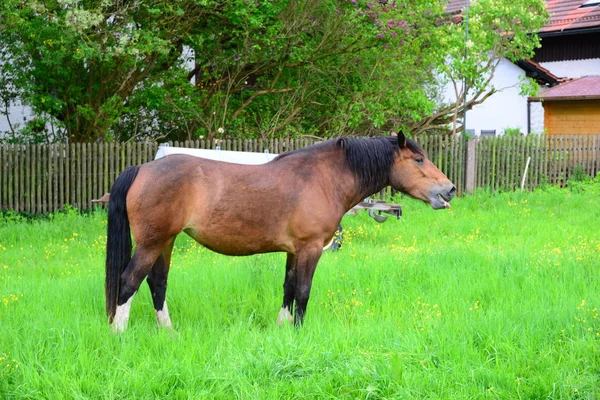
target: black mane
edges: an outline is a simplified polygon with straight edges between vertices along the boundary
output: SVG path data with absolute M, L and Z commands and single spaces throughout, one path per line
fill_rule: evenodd
M 398 137 L 394 136 L 381 136 L 383 137 L 365 138 L 343 138 L 326 141 L 307 147 L 282 154 L 275 159 L 276 160 L 295 154 L 311 152 L 339 147 L 343 149 L 347 165 L 358 180 L 358 190 L 366 195 L 369 195 L 383 188 L 389 184 L 389 174 L 397 151 L 399 151 L 398 141 Z M 424 151 L 417 143 L 410 139 L 406 139 L 406 145 L 412 152 L 424 155 Z
M 359 191 L 369 195 L 389 185 L 389 177 L 391 168 L 396 154 L 399 150 L 398 141 L 398 137 L 394 136 L 379 137 L 363 139 L 345 138 L 337 140 L 341 146 L 345 150 L 346 160 L 351 170 L 358 179 Z M 424 153 L 421 147 L 414 141 L 407 139 L 406 146 L 413 152 L 420 154 Z

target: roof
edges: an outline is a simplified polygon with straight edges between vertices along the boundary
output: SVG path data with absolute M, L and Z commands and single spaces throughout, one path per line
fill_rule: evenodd
M 562 32 L 566 30 L 570 30 L 596 28 L 600 28 L 600 5 L 586 6 L 582 7 L 585 3 L 589 3 L 589 0 L 546 0 L 546 8 L 550 14 L 550 19 L 547 25 L 540 30 L 540 34 L 556 32 Z M 449 0 L 446 9 L 447 12 L 453 14 L 460 13 L 467 3 L 467 0 Z
M 446 12 L 453 14 L 456 13 L 461 12 L 462 10 L 466 5 L 467 0 L 449 0 L 448 6 L 446 8 Z
M 561 32 L 567 30 L 591 28 L 600 27 L 600 5 L 581 7 L 589 0 L 547 0 L 547 5 L 546 7 L 550 14 L 550 20 L 548 24 L 540 30 L 540 33 L 551 32 Z
M 528 77 L 535 79 L 539 84 L 543 84 L 553 86 L 561 82 L 561 78 L 558 77 L 552 73 L 547 69 L 543 67 L 538 63 L 531 59 L 519 60 L 515 64 L 525 71 Z
M 528 100 L 537 101 L 580 100 L 585 100 L 600 99 L 600 76 L 585 76 L 562 83 L 541 93 L 537 97 L 532 97 Z

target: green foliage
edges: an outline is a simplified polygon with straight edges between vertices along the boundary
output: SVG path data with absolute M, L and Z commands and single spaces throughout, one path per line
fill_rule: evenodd
M 600 182 L 599 175 L 593 178 L 586 174 L 581 166 L 577 166 L 570 171 L 566 184 L 569 189 L 574 192 L 594 191 L 600 195 L 600 186 L 598 183 Z
M 569 178 L 569 182 L 583 182 L 588 183 L 592 181 L 591 177 L 585 173 L 584 169 L 580 166 L 576 166 L 570 173 Z
M 5 0 L 1 3 L 0 58 L 0 96 L 6 106 L 17 99 L 32 107 L 38 119 L 54 129 L 53 134 L 46 133 L 46 141 L 90 141 L 144 139 L 192 139 L 200 137 L 266 137 L 307 134 L 323 136 L 381 132 L 392 127 L 410 129 L 434 113 L 439 74 L 453 77 L 466 76 L 472 88 L 484 86 L 486 67 L 481 58 L 491 52 L 514 59 L 529 56 L 538 39 L 529 33 L 538 29 L 543 18 L 543 2 L 536 0 L 517 2 L 484 0 L 473 3 L 469 57 L 463 61 L 462 25 L 444 22 L 443 3 L 431 0 L 419 0 L 406 4 L 368 0 L 249 1 L 245 0 L 153 0 L 134 2 L 54 0 L 44 1 Z M 42 140 L 37 131 L 23 130 L 20 139 L 33 143 Z
M 540 86 L 535 80 L 522 76 L 519 83 L 520 91 L 520 95 L 532 97 L 537 95 L 540 89 Z
M 545 2 L 537 0 L 525 0 L 516 2 L 511 0 L 480 0 L 472 3 L 469 9 L 469 40 L 465 43 L 465 35 L 466 24 L 447 24 L 443 26 L 445 36 L 442 42 L 452 42 L 452 46 L 445 46 L 451 51 L 446 54 L 448 62 L 442 65 L 440 71 L 449 77 L 466 78 L 469 87 L 479 89 L 486 87 L 489 74 L 489 62 L 497 62 L 500 57 L 506 57 L 512 61 L 532 57 L 534 50 L 540 46 L 539 39 L 535 32 L 545 24 L 548 15 L 545 9 Z
M 221 134 L 230 137 L 266 137 L 303 134 L 330 136 L 381 129 L 392 121 L 406 120 L 431 106 L 421 83 L 431 79 L 426 65 L 432 61 L 418 52 L 432 44 L 419 26 L 431 26 L 415 11 L 423 5 L 417 4 L 410 10 L 359 2 L 342 1 L 338 2 L 307 1 L 290 3 L 285 7 L 272 10 L 272 14 L 261 14 L 260 20 L 245 21 L 239 31 L 233 31 L 219 42 L 194 40 L 191 45 L 197 54 L 202 54 L 207 60 L 197 60 L 196 88 L 192 89 L 184 79 L 176 85 L 177 97 L 168 93 L 171 89 L 162 84 L 134 93 L 136 104 L 132 113 L 141 105 L 148 104 L 145 97 L 155 98 L 158 90 L 164 102 L 141 116 L 159 121 L 159 125 L 173 127 L 173 131 L 185 132 L 185 138 L 212 137 Z M 416 70 L 421 76 L 420 80 L 413 79 Z M 262 33 L 252 33 L 255 26 Z M 405 52 L 401 58 L 399 48 Z
M 522 136 L 521 128 L 517 126 L 518 127 L 508 127 L 504 128 L 504 135 L 507 136 Z

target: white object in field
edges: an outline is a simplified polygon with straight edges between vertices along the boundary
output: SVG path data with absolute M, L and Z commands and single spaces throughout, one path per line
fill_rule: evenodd
M 189 148 L 173 147 L 166 145 L 161 145 L 158 150 L 155 156 L 155 160 L 172 154 L 185 154 L 208 159 L 232 163 L 252 165 L 263 164 L 272 160 L 279 155 L 266 152 L 263 153 L 257 152 L 230 151 L 224 150 L 195 149 Z

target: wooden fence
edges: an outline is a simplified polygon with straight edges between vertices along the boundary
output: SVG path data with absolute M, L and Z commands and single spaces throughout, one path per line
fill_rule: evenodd
M 600 135 L 532 135 L 527 137 L 485 137 L 475 140 L 475 164 L 473 168 L 475 172 L 475 183 L 474 188 L 488 188 L 494 190 L 514 191 L 520 188 L 524 176 L 524 189 L 530 190 L 542 184 L 565 186 L 569 177 L 574 173 L 587 175 L 594 178 L 600 171 Z
M 91 200 L 107 192 L 120 172 L 128 166 L 147 162 L 153 159 L 158 147 L 158 143 L 138 143 L 65 144 L 43 145 L 0 145 L 0 209 L 4 209 L 34 213 L 45 213 L 61 209 L 68 205 L 84 210 L 92 207 Z M 600 135 L 561 135 L 556 136 L 504 137 L 486 137 L 466 142 L 460 138 L 423 137 L 418 140 L 430 158 L 457 186 L 459 193 L 476 188 L 511 191 L 520 188 L 528 158 L 530 158 L 524 187 L 529 191 L 543 183 L 564 185 L 570 174 L 574 172 L 595 176 L 600 170 Z M 315 142 L 310 139 L 249 140 L 228 140 L 176 142 L 171 146 L 197 148 L 219 148 L 225 150 L 279 153 L 307 146 Z M 471 182 L 465 180 L 465 176 L 472 176 Z M 471 158 L 471 164 L 464 161 Z

